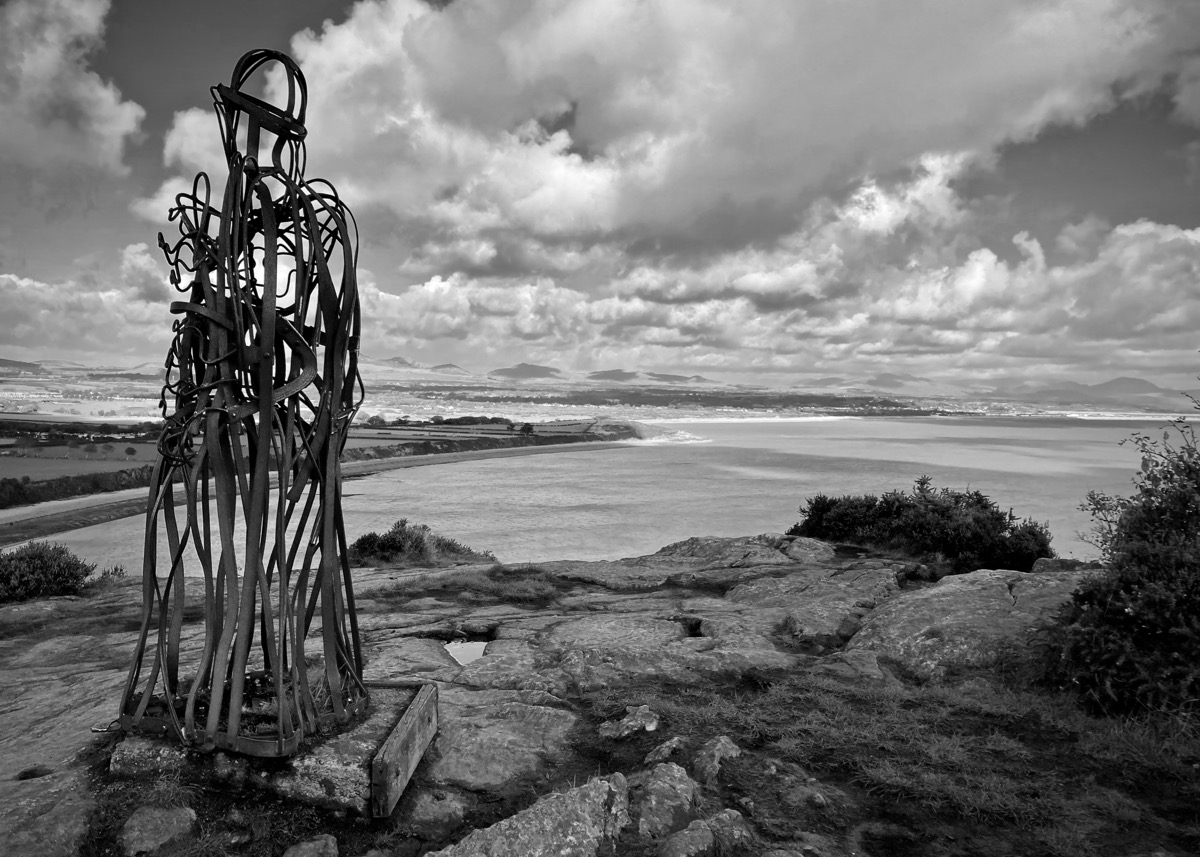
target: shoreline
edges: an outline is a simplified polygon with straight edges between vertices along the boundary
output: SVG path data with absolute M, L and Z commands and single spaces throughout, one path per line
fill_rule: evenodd
M 0 550 L 56 534 L 143 514 L 147 505 L 148 488 L 143 487 L 107 493 L 86 495 L 0 510 Z M 629 446 L 623 441 L 589 441 L 584 442 L 425 454 L 391 458 L 348 461 L 342 464 L 343 481 L 388 471 L 413 467 L 455 463 L 485 459 L 557 453 L 608 450 Z

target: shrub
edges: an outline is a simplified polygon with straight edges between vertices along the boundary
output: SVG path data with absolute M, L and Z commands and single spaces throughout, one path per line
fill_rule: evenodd
M 1138 433 L 1128 440 L 1143 454 L 1139 473 L 1134 477 L 1134 493 L 1125 499 L 1091 492 L 1081 508 L 1092 512 L 1094 524 L 1090 540 L 1100 549 L 1109 571 L 1081 586 L 1059 616 L 1058 644 L 1051 667 L 1051 678 L 1078 691 L 1092 707 L 1106 713 L 1200 710 L 1200 454 L 1194 429 L 1180 419 L 1165 431 L 1160 443 Z
M 8 603 L 42 597 L 77 594 L 82 590 L 85 580 L 95 570 L 95 564 L 87 564 L 63 545 L 43 542 L 31 542 L 17 549 L 0 555 L 0 603 Z
M 428 562 L 440 558 L 490 556 L 490 554 L 478 554 L 468 547 L 452 539 L 435 534 L 425 525 L 409 525 L 406 519 L 401 519 L 382 535 L 372 532 L 362 535 L 349 546 L 349 556 L 352 563 L 358 565 L 373 561 L 391 562 L 397 560 L 413 562 L 422 561 Z
M 1037 558 L 1054 556 L 1050 533 L 1044 524 L 1028 519 L 1018 520 L 1011 510 L 1005 512 L 980 491 L 957 491 L 945 488 L 935 490 L 927 476 L 921 476 L 909 494 L 893 490 L 881 496 L 857 495 L 834 498 L 822 494 L 809 499 L 799 511 L 803 519 L 788 530 L 789 534 L 898 550 L 938 563 L 945 563 L 955 573 L 986 567 L 1029 571 Z

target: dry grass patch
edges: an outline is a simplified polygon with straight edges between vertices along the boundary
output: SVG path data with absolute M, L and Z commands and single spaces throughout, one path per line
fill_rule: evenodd
M 913 854 L 963 855 L 1002 846 L 1000 853 L 1049 854 L 1071 857 L 1112 852 L 1116 844 L 1144 847 L 1148 842 L 1181 853 L 1200 853 L 1200 735 L 1192 724 L 1173 719 L 1112 720 L 1089 717 L 1066 696 L 1013 690 L 978 681 L 959 687 L 872 687 L 851 685 L 801 672 L 775 676 L 769 686 L 642 688 L 595 693 L 584 702 L 598 720 L 620 715 L 626 705 L 647 704 L 667 721 L 653 741 L 679 734 L 696 742 L 725 733 L 750 753 L 731 766 L 726 806 L 742 798 L 752 801 L 760 830 L 789 830 L 789 812 L 762 773 L 771 758 L 800 767 L 821 781 L 853 795 L 854 810 L 825 833 L 845 833 L 851 825 L 886 818 L 915 832 Z

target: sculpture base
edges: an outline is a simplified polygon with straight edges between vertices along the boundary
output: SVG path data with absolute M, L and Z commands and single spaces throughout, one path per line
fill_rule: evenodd
M 109 771 L 119 777 L 140 778 L 149 775 L 177 774 L 188 780 L 262 789 L 320 807 L 350 811 L 366 816 L 384 817 L 390 814 L 437 730 L 437 694 L 435 684 L 388 682 L 369 685 L 371 705 L 366 717 L 339 733 L 311 741 L 289 758 L 258 758 L 221 751 L 206 753 L 188 749 L 169 737 L 131 733 L 114 749 Z

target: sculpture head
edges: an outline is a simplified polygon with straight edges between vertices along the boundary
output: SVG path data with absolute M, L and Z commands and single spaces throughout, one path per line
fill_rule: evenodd
M 292 58 L 278 51 L 258 49 L 246 53 L 235 65 L 229 85 L 219 84 L 212 88 L 227 160 L 232 165 L 235 159 L 251 162 L 260 169 L 259 160 L 261 131 L 268 131 L 275 139 L 271 147 L 271 165 L 275 172 L 287 175 L 303 172 L 303 142 L 308 132 L 304 125 L 307 105 L 307 88 L 303 73 Z M 259 72 L 273 62 L 282 67 L 287 89 L 287 101 L 285 106 L 273 104 L 249 94 L 244 90 Z M 244 116 L 246 123 L 246 150 L 243 154 L 238 148 L 239 128 Z M 285 150 L 290 156 L 285 166 L 284 161 Z

